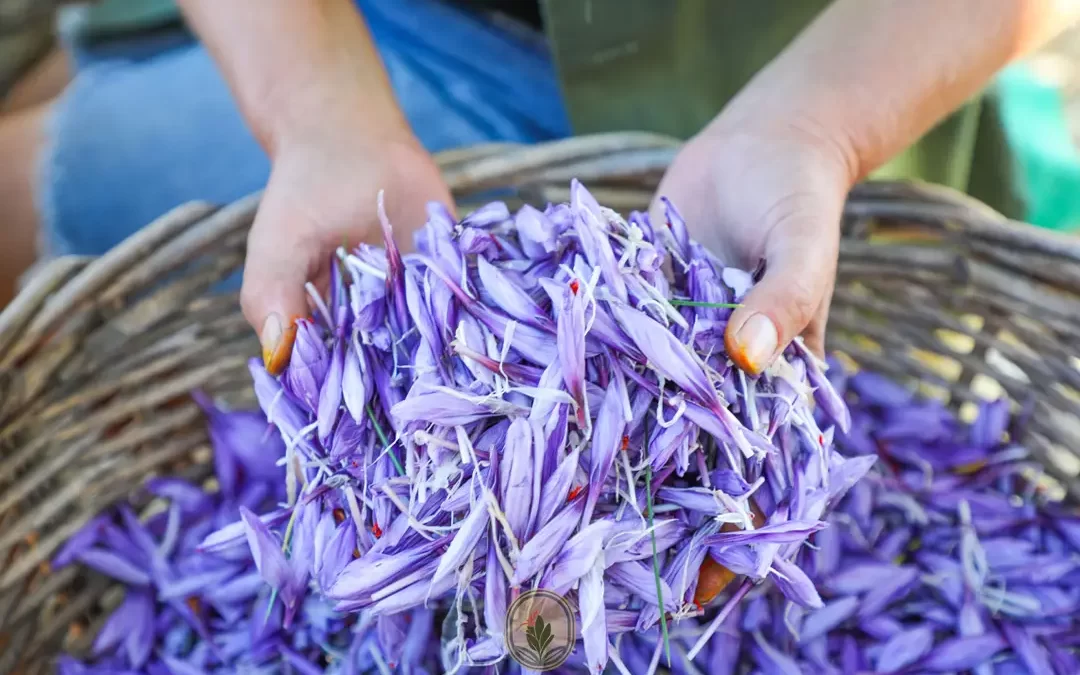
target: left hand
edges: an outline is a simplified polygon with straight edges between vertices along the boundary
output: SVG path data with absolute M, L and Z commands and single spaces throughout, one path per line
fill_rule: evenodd
M 839 240 L 839 223 L 846 195 L 856 176 L 841 144 L 814 133 L 815 125 L 798 120 L 769 124 L 759 121 L 739 125 L 724 113 L 684 146 L 662 180 L 656 197 L 668 197 L 687 222 L 690 234 L 725 263 L 750 270 L 763 258 L 767 265 L 765 277 L 750 291 L 727 325 L 725 342 L 729 356 L 740 368 L 754 375 L 763 371 L 796 335 L 803 334 L 808 346 L 820 355 L 823 351 L 825 325 L 835 280 Z M 663 207 L 657 201 L 652 208 L 653 222 L 663 222 Z
M 407 250 L 412 246 L 414 232 L 425 224 L 427 203 L 437 201 L 453 209 L 453 199 L 433 160 L 405 126 L 398 130 L 372 129 L 359 114 L 355 124 L 326 124 L 317 131 L 290 138 L 276 148 L 271 175 L 248 240 L 248 254 L 240 302 L 246 318 L 259 333 L 266 367 L 273 374 L 281 373 L 289 359 L 295 334 L 295 319 L 308 315 L 307 281 L 325 289 L 329 279 L 329 261 L 338 247 L 365 243 L 380 244 L 384 241 L 376 210 L 378 191 L 385 191 L 385 204 L 397 243 Z

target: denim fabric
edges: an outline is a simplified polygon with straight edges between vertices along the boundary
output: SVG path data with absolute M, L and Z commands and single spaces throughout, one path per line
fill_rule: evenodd
M 131 41 L 127 52 L 114 41 L 106 45 L 71 45 L 78 73 L 55 109 L 39 175 L 38 198 L 50 254 L 100 254 L 169 209 L 193 199 L 227 203 L 261 188 L 269 176 L 269 161 L 244 124 L 226 86 L 205 49 L 179 32 L 157 36 L 157 50 L 145 35 Z M 554 68 L 543 44 L 496 28 L 485 20 L 431 0 L 358 0 L 388 71 L 395 93 L 419 139 L 431 151 L 490 141 L 535 142 L 568 135 L 569 127 Z

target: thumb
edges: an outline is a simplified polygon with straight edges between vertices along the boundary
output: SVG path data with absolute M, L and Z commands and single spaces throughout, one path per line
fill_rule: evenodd
M 256 219 L 249 236 L 240 300 L 244 316 L 259 335 L 265 368 L 273 375 L 279 375 L 288 364 L 296 332 L 296 319 L 309 315 L 304 286 L 311 278 L 319 256 L 310 243 L 297 236 L 292 228 L 276 227 L 268 218 Z
M 732 361 L 747 373 L 756 375 L 766 369 L 783 349 L 811 323 L 827 300 L 836 270 L 839 235 L 837 222 L 823 220 L 820 226 L 806 223 L 793 228 L 775 228 L 766 248 L 766 275 L 751 290 L 733 314 L 725 332 L 725 347 Z

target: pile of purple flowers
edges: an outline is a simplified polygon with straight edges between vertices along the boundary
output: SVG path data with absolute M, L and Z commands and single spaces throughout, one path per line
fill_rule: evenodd
M 282 441 L 260 413 L 221 411 L 204 399 L 214 454 L 216 490 L 178 479 L 151 479 L 146 488 L 165 509 L 142 519 L 125 503 L 94 519 L 64 546 L 53 561 L 58 567 L 77 562 L 124 583 L 126 595 L 101 627 L 94 643 L 92 665 L 64 656 L 57 665 L 61 675 L 114 675 L 142 673 L 161 675 L 313 673 L 372 674 L 392 671 L 420 675 L 438 672 L 433 656 L 439 645 L 432 611 L 423 609 L 378 619 L 335 612 L 331 603 L 315 592 L 290 605 L 264 579 L 283 574 L 299 585 L 326 583 L 353 555 L 350 524 L 338 524 L 342 514 L 305 512 L 304 517 L 315 521 L 298 528 L 286 552 L 266 528 L 288 521 L 290 513 L 274 507 L 285 499 L 284 471 L 276 462 L 285 453 Z M 252 548 L 243 545 L 246 527 L 235 524 L 242 514 L 251 521 L 247 530 Z
M 765 585 L 751 590 L 743 604 L 734 607 L 709 644 L 701 642 L 702 625 L 672 637 L 676 673 L 721 675 L 741 672 L 749 663 L 768 673 L 944 673 L 1070 675 L 1080 672 L 1080 516 L 1049 497 L 1040 467 L 1014 439 L 1021 438 L 1026 415 L 1010 416 L 1006 400 L 983 404 L 973 425 L 962 424 L 940 403 L 918 400 L 909 391 L 874 373 L 860 372 L 849 379 L 837 368 L 831 370 L 836 388 L 851 402 L 852 428 L 837 441 L 846 453 L 883 459 L 867 477 L 854 486 L 795 560 L 814 582 L 815 592 L 806 602 L 795 602 Z M 654 673 L 659 636 L 655 633 L 627 637 L 620 645 L 623 660 L 632 673 Z
M 725 322 L 758 275 L 722 265 L 688 236 L 686 225 L 669 203 L 663 225 L 635 212 L 626 221 L 574 182 L 569 203 L 516 212 L 494 202 L 458 222 L 434 205 L 412 255 L 399 254 L 384 216 L 385 249 L 339 250 L 326 299 L 312 290 L 315 318 L 299 321 L 290 365 L 278 379 L 252 361 L 256 395 L 266 417 L 210 410 L 219 491 L 211 493 L 176 481 L 153 482 L 150 489 L 171 503 L 167 511 L 141 522 L 126 507 L 99 519 L 69 543 L 59 562 L 78 560 L 126 582 L 130 592 L 98 637 L 94 667 L 65 661 L 65 672 L 172 672 L 358 673 L 517 672 L 505 646 L 507 606 L 523 591 L 543 588 L 565 596 L 575 610 L 581 640 L 560 672 L 733 673 L 752 663 L 762 672 L 1075 672 L 1079 525 L 1034 493 L 1023 449 L 1004 440 L 1010 420 L 1004 402 L 987 405 L 970 431 L 942 408 L 867 372 L 847 378 L 793 342 L 766 373 L 751 378 L 733 365 L 723 350 Z M 719 593 L 715 570 L 737 579 Z
M 300 321 L 290 364 L 279 380 L 252 363 L 259 404 L 284 438 L 288 506 L 260 520 L 250 513 L 229 534 L 246 534 L 263 576 L 278 593 L 287 623 L 314 589 L 342 612 L 387 617 L 431 607 L 444 608 L 456 625 L 443 633 L 443 666 L 448 669 L 506 661 L 505 618 L 508 605 L 520 591 L 539 588 L 566 595 L 578 609 L 584 659 L 592 673 L 619 659 L 610 642 L 621 632 L 649 630 L 702 614 L 709 599 L 696 594 L 699 569 L 707 555 L 756 582 L 773 577 L 796 603 L 816 597 L 811 582 L 791 561 L 807 537 L 823 527 L 822 515 L 873 463 L 865 458 L 843 459 L 833 448 L 833 424 L 847 428 L 847 411 L 812 355 L 796 342 L 767 374 L 752 378 L 733 366 L 722 349 L 726 320 L 754 280 L 752 274 L 721 265 L 687 235 L 686 225 L 671 205 L 660 228 L 638 213 L 626 221 L 574 182 L 571 203 L 510 213 L 504 204 L 494 202 L 456 223 L 442 207 L 432 206 L 415 255 L 400 256 L 384 218 L 387 247 L 338 252 L 328 299 L 312 292 L 316 318 Z M 315 580 L 295 572 L 274 542 L 300 538 L 326 513 L 345 514 L 337 537 L 318 542 L 338 569 Z M 333 556 L 346 549 L 357 557 L 340 563 Z M 815 420 L 812 399 L 829 415 Z
M 1006 399 L 982 405 L 972 425 L 961 424 L 948 409 L 936 402 L 918 400 L 910 391 L 875 373 L 860 373 L 849 378 L 835 367 L 833 384 L 851 400 L 852 426 L 838 441 L 847 454 L 881 457 L 877 471 L 855 486 L 800 560 L 826 600 L 825 607 L 804 615 L 800 634 L 778 645 L 799 655 L 816 671 L 939 672 L 1080 674 L 1080 513 L 1051 498 L 1052 483 L 1020 443 L 1031 411 L 1028 407 L 1011 416 Z M 749 634 L 769 621 L 768 600 L 762 599 L 760 611 L 748 604 L 742 618 L 742 629 Z

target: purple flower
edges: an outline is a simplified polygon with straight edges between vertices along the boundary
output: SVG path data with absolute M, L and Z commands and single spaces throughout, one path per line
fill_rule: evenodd
M 816 357 L 807 350 L 800 340 L 795 340 L 792 344 L 793 348 L 805 364 L 807 377 L 810 385 L 814 388 L 814 399 L 818 404 L 838 426 L 841 432 L 847 433 L 851 426 L 851 417 L 849 409 L 822 370 Z
M 799 638 L 801 643 L 805 644 L 829 632 L 853 616 L 858 608 L 859 602 L 856 597 L 846 597 L 831 601 L 821 608 L 806 615 L 803 622 L 803 627 Z
M 516 232 L 523 252 L 531 259 L 540 259 L 554 254 L 557 250 L 557 231 L 555 225 L 545 214 L 526 204 L 519 210 L 514 219 Z
M 608 564 L 632 560 L 639 560 L 652 557 L 654 540 L 646 531 L 640 520 L 635 517 L 616 522 L 606 544 L 605 560 Z M 655 519 L 652 532 L 655 536 L 656 553 L 663 553 L 685 539 L 689 529 L 686 524 L 674 518 L 668 519 Z
M 295 399 L 305 405 L 313 414 L 318 406 L 320 391 L 330 365 L 330 356 L 320 332 L 312 321 L 305 319 L 296 320 L 297 331 L 289 364 L 283 376 L 282 380 L 287 390 Z
M 904 631 L 904 626 L 898 620 L 886 615 L 881 615 L 864 619 L 859 622 L 859 627 L 863 632 L 880 641 L 886 641 L 890 638 Z
M 771 577 L 784 595 L 790 600 L 808 609 L 821 609 L 824 604 L 813 583 L 807 575 L 795 564 L 778 556 L 773 560 Z
M 852 566 L 842 569 L 825 582 L 825 587 L 832 593 L 842 595 L 850 595 L 859 594 L 877 588 L 898 576 L 908 574 L 908 570 L 900 566 L 887 563 L 868 563 Z
M 972 445 L 981 448 L 991 448 L 999 444 L 1008 427 L 1009 421 L 1009 403 L 1007 399 L 1003 398 L 992 402 L 983 403 L 980 407 L 978 415 L 971 427 L 970 437 Z
M 313 565 L 314 575 L 320 587 L 324 592 L 332 587 L 340 574 L 352 560 L 354 551 L 357 547 L 355 526 L 348 521 L 334 527 L 333 515 L 325 514 L 317 525 Z
M 448 542 L 440 539 L 423 546 L 391 554 L 382 554 L 372 551 L 348 563 L 336 577 L 333 584 L 325 590 L 327 597 L 336 600 L 356 600 L 370 596 L 405 575 L 414 571 L 431 560 L 436 551 Z
M 1006 646 L 1004 639 L 996 634 L 987 634 L 979 636 L 953 638 L 939 643 L 920 663 L 920 668 L 928 672 L 951 672 L 971 670 L 989 661 Z
M 117 580 L 132 586 L 145 586 L 150 584 L 150 577 L 146 572 L 122 557 L 110 551 L 99 548 L 90 548 L 76 554 L 76 558 L 83 564 Z
M 585 373 L 585 328 L 584 301 L 579 281 L 575 278 L 564 292 L 563 300 L 557 321 L 557 344 L 562 375 L 568 391 L 576 403 L 576 418 L 580 429 L 586 427 Z
M 268 422 L 277 426 L 285 439 L 289 440 L 298 439 L 300 432 L 308 423 L 307 415 L 285 394 L 282 385 L 265 371 L 260 361 L 252 358 L 249 362 L 249 369 L 254 379 L 254 387 L 256 396 Z M 307 438 L 299 438 L 298 443 L 310 452 L 314 451 Z
M 863 403 L 888 408 L 899 408 L 909 403 L 914 395 L 907 389 L 884 376 L 870 371 L 861 371 L 850 378 L 848 383 L 851 389 L 857 393 Z
M 594 267 L 599 267 L 609 289 L 616 299 L 623 302 L 627 301 L 626 283 L 620 271 L 608 238 L 608 228 L 605 217 L 595 199 L 575 178 L 571 183 L 571 209 L 575 217 L 575 231 L 589 264 Z
M 475 210 L 462 220 L 460 224 L 463 227 L 488 228 L 508 221 L 511 217 L 508 209 L 505 203 L 501 202 L 492 202 Z
M 608 389 L 595 424 L 592 437 L 589 482 L 582 520 L 586 524 L 591 522 L 593 511 L 614 462 L 616 454 L 622 446 L 623 433 L 625 428 L 625 420 L 622 413 L 624 406 L 629 407 L 629 402 L 624 400 L 613 383 Z
M 637 561 L 628 561 L 612 564 L 606 571 L 606 576 L 612 581 L 619 584 L 636 596 L 648 603 L 653 604 L 659 603 L 658 590 L 658 583 L 652 569 L 651 564 Z M 663 598 L 663 608 L 667 611 L 673 611 L 679 606 L 679 602 L 665 580 L 659 579 L 659 591 Z
M 285 556 L 280 545 L 263 523 L 251 512 L 245 508 L 240 509 L 241 514 L 249 547 L 258 570 L 263 579 L 272 587 L 278 591 L 286 607 L 286 623 L 291 622 L 291 618 L 297 611 L 306 586 L 306 574 L 300 574 Z
M 560 552 L 580 522 L 584 507 L 584 498 L 577 497 L 537 531 L 537 533 L 522 546 L 510 583 L 515 587 L 519 587 L 538 573 Z
M 527 292 L 515 283 L 497 267 L 482 257 L 477 257 L 477 263 L 479 276 L 484 289 L 491 297 L 495 305 L 517 320 L 554 332 L 554 327 L 546 315 Z
M 330 434 L 338 417 L 343 395 L 342 387 L 346 345 L 343 335 L 345 318 L 343 310 L 338 317 L 338 329 L 336 342 L 330 364 L 319 395 L 317 411 L 318 433 L 319 440 L 324 446 L 328 445 Z
M 363 349 L 352 349 L 346 348 L 341 387 L 343 401 L 354 422 L 358 424 L 364 420 L 367 403 L 372 391 L 372 383 L 366 360 L 366 356 Z
M 556 512 L 567 500 L 574 488 L 574 484 L 579 470 L 580 449 L 576 446 L 571 449 L 570 453 L 563 457 L 549 479 L 542 484 L 537 520 L 538 524 L 543 525 L 550 521 Z
M 918 582 L 918 571 L 909 567 L 903 567 L 898 570 L 896 575 L 871 589 L 863 598 L 858 614 L 860 618 L 870 617 L 879 613 L 888 605 L 901 599 L 907 595 Z
M 113 650 L 118 647 L 122 647 L 128 662 L 134 668 L 142 668 L 149 658 L 154 645 L 153 640 L 153 601 L 145 591 L 131 590 L 103 626 L 94 643 L 94 652 L 99 655 Z
M 801 542 L 809 535 L 825 527 L 825 523 L 818 521 L 788 521 L 767 525 L 756 529 L 711 535 L 704 540 L 705 545 L 721 550 L 728 547 L 749 544 L 780 544 Z
M 565 546 L 552 563 L 548 571 L 539 585 L 560 595 L 566 594 L 585 572 L 596 564 L 602 554 L 604 540 L 613 525 L 610 520 L 598 520 L 583 528 L 566 542 Z
M 1002 631 L 1006 639 L 1031 674 L 1038 675 L 1051 675 L 1055 672 L 1051 665 L 1048 652 L 1030 632 L 1026 627 L 1006 621 L 1001 624 Z
M 502 473 L 502 500 L 504 514 L 516 539 L 520 541 L 526 533 L 533 498 L 532 489 L 534 469 L 532 428 L 526 419 L 518 418 L 512 422 L 507 434 L 500 466 Z
M 447 387 L 437 386 L 412 394 L 406 399 L 394 405 L 389 413 L 402 424 L 420 421 L 448 426 L 468 424 L 482 419 L 499 416 L 510 417 L 516 415 L 524 416 L 528 413 L 528 409 L 498 398 L 463 394 Z
M 651 366 L 657 369 L 666 378 L 673 381 L 693 396 L 697 401 L 711 410 L 721 408 L 716 392 L 704 371 L 685 345 L 680 342 L 663 326 L 642 312 L 623 305 L 612 305 L 611 310 L 619 324 L 638 348 L 647 358 Z
M 605 612 L 603 570 L 603 564 L 600 559 L 585 572 L 581 579 L 579 589 L 579 605 L 581 617 L 581 631 L 587 663 L 590 672 L 598 675 L 604 671 L 608 661 L 608 632 Z
M 674 488 L 662 487 L 657 492 L 657 499 L 665 503 L 676 504 L 691 511 L 699 512 L 711 516 L 721 515 L 729 512 L 728 508 L 718 499 L 714 491 L 704 488 Z
M 484 618 L 488 634 L 494 638 L 503 638 L 507 609 L 508 581 L 498 556 L 495 541 L 489 542 L 485 568 L 484 605 Z
M 754 632 L 755 647 L 751 649 L 757 663 L 763 670 L 781 675 L 800 675 L 803 671 L 794 659 L 780 651 L 765 640 L 760 632 Z
M 931 649 L 934 643 L 934 634 L 932 628 L 924 625 L 900 632 L 890 638 L 883 646 L 877 657 L 876 667 L 879 672 L 888 673 L 897 672 L 915 662 Z
M 460 528 L 455 534 L 448 547 L 439 560 L 439 564 L 431 581 L 432 592 L 441 585 L 443 581 L 460 567 L 473 553 L 487 528 L 489 518 L 487 504 L 480 501 L 465 518 L 462 522 Z

